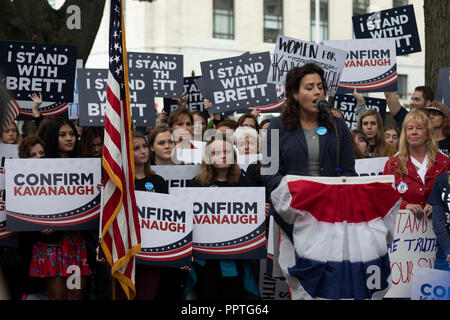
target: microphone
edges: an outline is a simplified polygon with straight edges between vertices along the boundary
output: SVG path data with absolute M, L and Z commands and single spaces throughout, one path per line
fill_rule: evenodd
M 315 106 L 318 108 L 319 112 L 324 113 L 331 113 L 330 108 L 330 106 L 325 98 L 321 98 L 316 101 Z

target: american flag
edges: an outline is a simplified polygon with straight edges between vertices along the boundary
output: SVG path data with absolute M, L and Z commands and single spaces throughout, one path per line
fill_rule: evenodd
M 141 251 L 140 231 L 134 189 L 134 160 L 132 151 L 131 122 L 129 95 L 128 74 L 125 43 L 125 32 L 122 14 L 123 10 L 121 0 L 111 0 L 109 43 L 109 67 L 107 87 L 107 103 L 105 115 L 105 134 L 102 163 L 105 169 L 104 181 L 103 208 L 101 227 L 102 231 L 101 245 L 111 269 L 112 276 L 117 279 L 129 299 L 133 299 L 135 295 L 135 255 Z
M 20 107 L 15 100 L 10 97 L 2 81 L 0 88 L 0 129 L 6 130 L 9 126 L 16 118 L 20 112 Z

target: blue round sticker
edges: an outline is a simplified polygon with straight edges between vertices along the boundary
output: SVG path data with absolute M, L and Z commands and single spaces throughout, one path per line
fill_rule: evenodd
M 153 190 L 154 186 L 151 182 L 147 182 L 146 184 L 145 182 L 145 188 L 150 191 L 151 190 Z
M 402 194 L 406 192 L 408 190 L 408 186 L 405 182 L 401 182 L 397 187 L 397 191 Z
M 316 130 L 316 133 L 321 136 L 327 134 L 327 130 L 326 127 L 320 126 L 322 127 L 318 127 Z

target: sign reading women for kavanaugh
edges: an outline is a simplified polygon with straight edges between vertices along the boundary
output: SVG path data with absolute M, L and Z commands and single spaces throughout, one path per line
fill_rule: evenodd
M 266 257 L 265 242 L 265 191 L 263 187 L 251 187 L 247 188 L 237 187 L 216 188 L 212 187 L 205 187 L 201 188 L 194 188 L 174 189 L 172 193 L 176 195 L 179 202 L 190 203 L 190 210 L 193 214 L 193 245 L 194 257 L 201 259 L 254 259 Z
M 173 98 L 180 98 L 183 91 L 183 55 L 155 53 L 127 52 L 127 56 L 129 69 L 151 70 L 152 74 L 152 86 L 150 87 L 154 92 L 154 97 Z
M 397 91 L 397 69 L 395 49 L 395 41 L 392 39 L 359 39 L 357 40 L 337 40 L 323 41 L 327 45 L 344 50 L 348 52 L 344 70 L 341 77 L 337 94 L 349 93 L 353 92 L 354 88 L 362 92 L 378 92 Z
M 287 72 L 294 67 L 301 66 L 307 63 L 314 63 L 320 66 L 325 72 L 325 77 L 328 88 L 327 95 L 332 96 L 336 93 L 346 58 L 347 52 L 339 49 L 301 40 L 279 35 L 276 42 L 272 63 L 268 77 L 267 82 L 283 86 L 285 85 Z
M 135 191 L 141 236 L 141 252 L 137 256 L 137 263 L 164 266 L 180 267 L 192 265 L 191 254 L 192 256 L 192 237 L 193 223 L 191 207 L 187 202 L 177 201 L 176 196 L 165 194 L 153 193 L 142 191 Z
M 406 6 L 398 7 L 391 9 L 381 11 L 352 17 L 355 36 L 357 39 L 366 38 L 393 38 L 395 41 L 397 56 L 409 54 L 421 51 L 420 39 L 419 38 L 413 5 L 408 5 Z
M 356 100 L 353 96 L 349 95 L 336 95 L 334 98 L 334 108 L 339 109 L 342 113 L 347 126 L 350 130 L 357 129 L 358 123 L 356 118 L 357 114 L 357 104 Z M 385 121 L 386 109 L 386 99 L 381 99 L 368 97 L 364 97 L 366 104 L 366 109 L 372 109 L 378 111 L 383 121 Z
M 267 82 L 267 77 L 270 66 L 270 52 L 261 52 L 263 53 L 249 54 L 228 58 L 201 62 L 203 88 L 199 88 L 204 91 L 204 96 L 212 102 L 211 112 L 226 112 L 246 109 L 250 107 L 260 106 L 263 107 L 277 103 L 276 86 Z
M 82 126 L 104 126 L 104 116 L 105 114 L 107 93 L 106 89 L 108 74 L 108 69 L 78 69 L 79 105 L 79 124 Z M 134 125 L 138 127 L 141 126 L 153 126 L 156 122 L 156 115 L 154 98 L 152 88 L 152 73 L 148 70 L 129 69 L 129 79 L 131 116 Z
M 67 158 L 65 159 L 7 159 L 6 164 L 6 201 L 7 229 L 11 231 L 38 231 L 49 227 L 59 230 L 80 230 L 89 229 L 98 230 L 98 219 L 100 212 L 100 192 L 97 187 L 101 181 L 101 163 L 99 158 Z
M 17 100 L 29 100 L 33 92 L 41 92 L 44 101 L 60 102 L 58 101 L 72 102 L 73 98 L 76 60 L 76 46 L 71 45 L 12 41 L 0 41 L 0 70 L 6 77 L 5 81 L 6 89 L 10 92 L 11 96 Z

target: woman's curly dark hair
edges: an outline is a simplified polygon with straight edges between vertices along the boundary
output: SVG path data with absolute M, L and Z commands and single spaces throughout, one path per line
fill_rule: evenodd
M 327 90 L 327 84 L 325 78 L 325 74 L 323 69 L 314 63 L 308 63 L 300 67 L 295 67 L 288 71 L 285 84 L 285 94 L 286 100 L 282 110 L 281 118 L 288 131 L 294 130 L 297 126 L 300 120 L 300 110 L 298 102 L 294 99 L 294 94 L 298 93 L 301 80 L 305 75 L 317 73 L 321 77 L 323 89 L 326 94 Z M 318 124 L 330 128 L 331 124 L 328 115 L 319 113 Z

